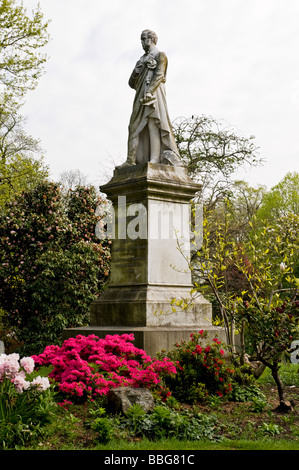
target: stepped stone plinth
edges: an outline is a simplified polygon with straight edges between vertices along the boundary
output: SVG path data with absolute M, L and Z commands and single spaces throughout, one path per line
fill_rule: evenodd
M 212 336 L 216 334 L 224 339 L 223 330 L 212 326 L 212 308 L 210 303 L 199 294 L 193 299 L 191 273 L 189 265 L 191 247 L 190 236 L 191 201 L 200 187 L 191 180 L 183 166 L 172 166 L 149 162 L 144 164 L 134 165 L 122 168 L 116 168 L 110 182 L 100 188 L 107 196 L 113 204 L 113 216 L 110 229 L 112 236 L 110 283 L 98 299 L 91 305 L 90 326 L 64 330 L 64 338 L 78 334 L 95 334 L 100 337 L 104 337 L 108 334 L 134 333 L 135 345 L 153 356 L 162 349 L 171 350 L 175 343 L 183 339 L 188 339 L 191 333 L 203 329 L 210 330 Z M 182 305 L 177 306 L 178 301 L 182 301 Z

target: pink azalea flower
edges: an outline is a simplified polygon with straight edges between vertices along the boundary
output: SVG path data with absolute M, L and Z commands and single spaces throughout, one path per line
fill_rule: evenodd
M 140 386 L 153 387 L 160 383 L 159 375 L 162 371 L 171 374 L 176 374 L 176 367 L 171 361 L 165 358 L 161 361 L 154 360 L 142 350 L 137 348 L 133 345 L 134 338 L 133 334 L 126 335 L 108 335 L 103 340 L 93 335 L 86 337 L 81 335 L 65 340 L 61 347 L 53 346 L 48 346 L 42 354 L 33 357 L 36 363 L 42 365 L 52 365 L 53 369 L 50 375 L 59 385 L 60 390 L 68 394 L 78 396 L 98 394 L 107 394 L 111 388 L 118 386 Z M 109 379 L 102 374 L 109 374 Z

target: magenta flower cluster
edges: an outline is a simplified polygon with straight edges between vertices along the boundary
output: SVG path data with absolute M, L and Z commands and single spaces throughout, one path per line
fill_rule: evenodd
M 33 357 L 35 364 L 53 367 L 48 377 L 57 383 L 60 391 L 76 397 L 92 398 L 98 395 L 106 395 L 111 388 L 122 386 L 144 387 L 153 389 L 163 387 L 159 374 L 176 374 L 176 367 L 167 357 L 162 360 L 151 359 L 144 350 L 136 348 L 133 343 L 134 339 L 134 334 L 124 334 L 122 335 L 109 335 L 101 339 L 94 335 L 85 336 L 79 335 L 64 341 L 62 346 L 52 345 L 45 348 L 44 352 Z

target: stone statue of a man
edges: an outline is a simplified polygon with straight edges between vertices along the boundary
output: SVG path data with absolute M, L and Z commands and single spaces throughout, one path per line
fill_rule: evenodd
M 173 135 L 171 123 L 169 118 L 166 100 L 165 85 L 168 61 L 164 52 L 160 52 L 156 47 L 157 39 L 157 34 L 149 30 L 144 30 L 141 35 L 141 42 L 145 53 L 136 64 L 129 80 L 129 86 L 136 90 L 132 113 L 129 125 L 128 148 L 127 160 L 121 167 L 128 166 L 146 162 L 166 163 L 176 165 L 181 165 L 181 161 L 176 143 Z

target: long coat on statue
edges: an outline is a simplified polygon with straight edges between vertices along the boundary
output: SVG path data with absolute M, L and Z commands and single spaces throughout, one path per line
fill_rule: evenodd
M 165 86 L 168 61 L 164 52 L 160 52 L 156 47 L 150 53 L 144 54 L 136 64 L 129 80 L 129 86 L 137 91 L 136 93 L 129 125 L 129 139 L 128 146 L 134 149 L 136 163 L 141 163 L 149 161 L 149 136 L 147 127 L 148 119 L 153 118 L 160 131 L 161 147 L 161 158 L 164 151 L 170 151 L 174 153 L 176 157 L 179 157 L 179 152 L 173 135 L 172 128 L 168 113 Z M 142 101 L 146 93 L 152 93 L 153 99 L 144 105 Z

